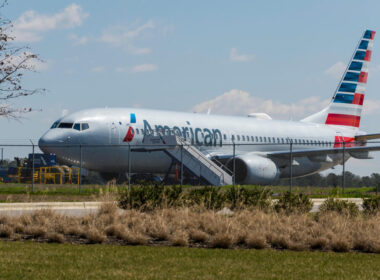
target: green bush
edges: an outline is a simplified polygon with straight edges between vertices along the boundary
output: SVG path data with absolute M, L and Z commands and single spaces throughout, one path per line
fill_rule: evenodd
M 219 187 L 205 186 L 206 187 L 192 189 L 186 196 L 186 202 L 191 205 L 199 205 L 204 207 L 208 209 L 220 209 L 224 206 L 225 206 L 226 199 L 225 194 L 221 192 L 221 188 Z
M 274 207 L 277 212 L 281 212 L 292 213 L 292 212 L 305 213 L 309 212 L 312 208 L 313 207 L 313 203 L 309 197 L 309 196 L 301 193 L 299 194 L 294 194 L 290 192 L 286 192 L 282 197 L 280 197 Z
M 355 203 L 351 202 L 346 201 L 348 200 L 343 200 L 332 198 L 327 198 L 320 207 L 320 211 L 321 213 L 330 212 L 335 212 L 355 217 L 359 215 L 359 209 L 358 207 Z
M 232 209 L 246 207 L 257 207 L 261 209 L 266 209 L 270 207 L 271 203 L 271 196 L 272 192 L 266 188 L 262 190 L 258 189 L 260 188 L 251 189 L 238 187 L 234 187 L 230 188 L 226 191 L 226 201 Z
M 365 214 L 373 215 L 377 214 L 380 210 L 380 196 L 377 196 L 373 197 L 367 198 L 363 200 L 363 210 Z
M 167 207 L 172 207 L 176 206 L 180 203 L 181 199 L 180 198 L 182 194 L 182 188 L 175 186 L 166 187 L 162 185 L 142 185 L 140 186 L 134 186 L 129 189 L 131 190 L 125 190 L 120 194 L 119 201 L 119 207 L 123 209 L 139 209 L 144 211 L 148 210 L 152 210 L 156 208 Z

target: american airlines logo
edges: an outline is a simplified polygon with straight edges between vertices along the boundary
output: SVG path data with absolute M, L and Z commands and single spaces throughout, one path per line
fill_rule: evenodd
M 197 127 L 193 128 L 192 126 L 182 126 L 180 127 L 176 126 L 170 127 L 167 125 L 154 125 L 154 130 L 147 120 L 143 120 L 144 126 L 144 133 L 150 132 L 151 133 L 154 131 L 160 132 L 163 134 L 169 135 L 174 132 L 174 134 L 178 135 L 186 140 L 190 140 L 192 145 L 193 144 L 200 146 L 204 145 L 205 146 L 218 146 L 216 145 L 222 146 L 222 132 L 218 129 L 201 128 Z M 127 134 L 126 138 L 128 136 L 128 132 Z

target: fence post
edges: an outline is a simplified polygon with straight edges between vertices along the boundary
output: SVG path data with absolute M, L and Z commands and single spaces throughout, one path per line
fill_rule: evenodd
M 289 189 L 290 193 L 292 192 L 293 178 L 292 180 L 293 172 L 293 159 L 292 155 L 293 145 L 292 139 L 290 139 L 290 148 L 289 161 L 290 167 L 289 165 L 290 171 L 289 170 L 290 174 L 290 182 Z
M 82 144 L 80 144 L 80 162 L 79 177 L 79 193 L 81 193 L 82 177 Z
M 34 181 L 35 165 L 35 146 L 32 142 L 32 192 L 34 192 L 34 187 L 35 179 Z
M 131 171 L 131 148 L 129 143 L 128 146 L 128 193 L 130 190 L 130 183 L 131 179 L 130 181 Z
M 233 187 L 235 187 L 235 144 L 233 141 Z
M 181 144 L 181 171 L 180 169 L 181 175 L 180 182 L 181 188 L 183 185 L 183 144 Z
M 344 194 L 345 188 L 345 142 L 343 138 L 343 140 L 342 153 L 342 158 L 343 162 L 342 163 L 343 167 L 342 172 L 342 194 Z

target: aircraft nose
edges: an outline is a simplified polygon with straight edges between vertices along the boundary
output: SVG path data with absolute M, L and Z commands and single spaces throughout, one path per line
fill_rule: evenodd
M 50 132 L 52 131 L 48 131 L 39 139 L 38 144 L 39 148 L 45 153 L 51 153 L 51 151 L 50 151 L 52 147 L 56 142 L 56 137 Z M 49 147 L 50 145 L 50 149 Z

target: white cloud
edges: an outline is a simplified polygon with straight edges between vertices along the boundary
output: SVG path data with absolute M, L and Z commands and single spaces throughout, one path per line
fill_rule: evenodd
M 62 109 L 61 116 L 63 117 L 67 115 L 68 115 L 69 111 L 68 109 Z
M 12 35 L 15 37 L 15 41 L 31 42 L 38 41 L 42 39 L 42 33 L 53 30 L 58 29 L 67 29 L 76 27 L 81 25 L 83 21 L 89 14 L 83 12 L 81 6 L 74 3 L 66 7 L 63 11 L 62 11 L 52 15 L 39 14 L 38 12 L 32 10 L 24 12 L 14 23 Z
M 232 115 L 247 115 L 251 113 L 266 113 L 275 118 L 284 119 L 294 118 L 295 119 L 300 119 L 317 112 L 326 107 L 329 103 L 331 99 L 323 100 L 319 97 L 313 96 L 293 103 L 287 104 L 282 103 L 268 99 L 259 98 L 251 96 L 248 92 L 240 90 L 233 89 L 213 99 L 206 101 L 194 106 L 192 109 L 193 112 L 206 113 L 209 109 L 213 114 Z M 378 114 L 380 107 L 380 100 L 365 99 L 363 109 L 363 115 L 371 115 Z
M 132 68 L 132 72 L 143 72 L 156 71 L 158 69 L 157 65 L 151 64 L 140 64 L 142 65 L 137 65 Z
M 73 42 L 74 47 L 75 46 L 80 45 L 85 45 L 88 41 L 88 37 L 84 36 L 80 37 L 78 35 L 74 34 L 70 34 L 69 36 L 69 40 L 70 38 Z
M 285 119 L 294 118 L 301 118 L 316 112 L 320 110 L 328 104 L 329 100 L 322 100 L 318 97 L 311 97 L 304 99 L 292 104 L 285 104 L 268 99 L 259 98 L 251 96 L 249 93 L 241 90 L 233 89 L 211 100 L 203 102 L 193 107 L 192 111 L 199 112 L 206 112 L 210 109 L 214 114 L 239 115 L 247 115 L 251 113 L 260 113 L 258 112 L 266 113 L 273 117 Z
M 155 29 L 156 27 L 155 23 L 151 19 L 145 23 L 141 25 L 137 26 L 135 25 L 131 27 L 118 26 L 114 26 L 110 27 L 103 31 L 101 36 L 99 40 L 115 47 L 122 47 L 127 51 L 134 54 L 146 54 L 151 52 L 151 49 L 146 47 L 135 47 L 135 40 L 142 36 L 144 32 L 148 30 Z
M 127 72 L 128 70 L 128 68 L 126 67 L 116 67 L 115 70 L 115 72 L 119 72 L 119 73 L 123 72 Z
M 380 109 L 380 100 L 378 100 L 364 99 L 363 110 L 363 114 L 365 115 L 369 115 L 378 113 Z
M 324 71 L 325 74 L 331 77 L 336 79 L 340 79 L 342 76 L 347 66 L 346 65 L 346 64 L 340 61 L 336 63 L 329 68 Z
M 90 69 L 92 70 L 90 71 L 95 72 L 102 72 L 106 69 L 102 66 L 97 66 Z
M 231 48 L 230 53 L 230 61 L 235 62 L 247 62 L 251 61 L 254 57 L 254 55 L 250 54 L 238 54 L 238 52 L 236 48 Z
M 370 66 L 369 69 L 369 73 L 376 73 L 380 72 L 380 65 L 378 64 L 376 65 Z

